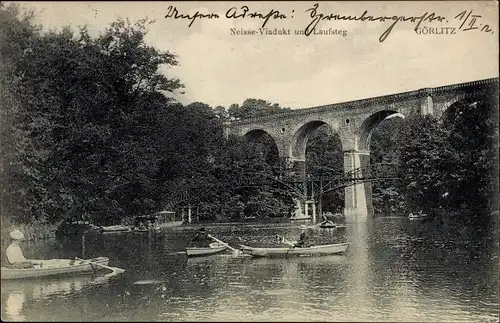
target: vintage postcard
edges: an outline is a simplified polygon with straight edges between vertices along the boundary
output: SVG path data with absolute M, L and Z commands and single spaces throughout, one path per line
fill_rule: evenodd
M 73 1 L 9 1 L 0 3 L 0 65 L 1 321 L 164 321 L 499 322 L 499 1 Z

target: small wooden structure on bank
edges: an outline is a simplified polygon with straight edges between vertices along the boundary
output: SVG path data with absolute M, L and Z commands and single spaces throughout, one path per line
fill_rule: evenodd
M 176 219 L 176 213 L 173 211 L 163 211 L 147 215 L 141 216 L 136 217 L 135 222 L 135 227 L 139 227 L 142 222 L 145 226 L 148 221 L 156 228 L 171 228 L 180 226 L 183 222 L 182 218 L 181 220 Z

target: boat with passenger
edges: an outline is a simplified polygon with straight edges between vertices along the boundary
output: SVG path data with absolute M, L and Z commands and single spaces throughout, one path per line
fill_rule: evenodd
M 120 225 L 101 226 L 101 232 L 104 233 L 110 233 L 127 232 L 131 232 L 133 227 L 125 225 L 118 224 Z
M 333 222 L 328 220 L 323 222 L 318 225 L 321 228 L 336 228 L 337 226 L 337 224 Z
M 306 215 L 302 214 L 295 214 L 289 218 L 291 222 L 292 221 L 308 221 L 312 219 L 311 216 Z
M 428 215 L 421 210 L 416 213 L 417 214 L 410 213 L 408 217 L 411 220 L 416 220 L 428 218 Z
M 318 227 L 323 228 L 344 228 L 348 226 L 344 224 L 343 223 L 344 216 L 342 213 L 338 213 L 332 214 L 331 212 L 327 212 L 322 215 L 323 220 L 319 225 L 318 223 Z
M 263 257 L 280 256 L 305 255 L 328 255 L 345 253 L 349 247 L 350 243 L 338 243 L 340 244 L 320 245 L 313 246 L 307 247 L 296 247 L 292 246 L 288 247 L 276 247 L 272 248 L 252 247 L 240 244 L 240 247 L 243 253 L 249 254 L 253 256 Z
M 217 254 L 222 252 L 228 249 L 228 245 L 215 242 L 216 243 L 211 243 L 210 242 L 209 247 L 186 247 L 185 250 L 186 254 L 188 257 L 201 256 L 207 256 Z
M 76 237 L 82 235 L 97 234 L 101 233 L 101 227 L 93 223 L 89 220 L 80 218 L 72 217 L 74 218 L 66 219 L 62 220 L 58 223 L 56 231 L 56 238 Z
M 61 275 L 89 273 L 93 273 L 99 270 L 113 268 L 107 266 L 109 261 L 109 257 L 99 257 L 91 259 L 81 259 L 77 260 L 65 259 L 59 259 L 55 261 L 50 261 L 50 264 L 46 265 L 35 265 L 35 268 L 24 268 L 26 269 L 15 268 L 1 267 L 1 280 L 24 279 L 49 277 Z

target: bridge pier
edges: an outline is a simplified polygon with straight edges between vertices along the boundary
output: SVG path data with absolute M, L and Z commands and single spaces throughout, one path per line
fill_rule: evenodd
M 341 140 L 344 151 L 344 170 L 346 174 L 357 168 L 369 165 L 369 143 L 373 129 L 388 116 L 398 113 L 408 116 L 416 114 L 440 116 L 449 107 L 460 100 L 481 98 L 494 99 L 498 90 L 499 78 L 492 78 L 482 80 L 423 89 L 371 98 L 285 112 L 241 120 L 228 121 L 224 123 L 224 132 L 227 139 L 231 135 L 250 137 L 258 136 L 266 133 L 272 137 L 278 150 L 278 155 L 286 161 L 292 162 L 293 170 L 297 182 L 306 179 L 303 166 L 307 141 L 309 137 L 313 132 L 324 124 L 328 124 L 332 130 L 338 134 Z M 361 182 L 345 187 L 345 198 L 344 213 L 349 221 L 362 222 L 373 214 L 371 182 Z M 302 189 L 305 201 L 307 195 L 307 187 L 303 184 Z M 288 164 L 284 169 L 289 171 Z M 318 207 L 321 214 L 321 203 Z
M 372 187 L 371 182 L 360 182 L 362 183 L 352 185 L 345 187 L 344 214 L 347 222 L 365 222 L 367 218 L 373 216 L 372 191 Z M 361 178 L 364 174 L 351 173 L 356 169 L 370 165 L 370 156 L 369 151 L 349 150 L 351 151 L 344 151 L 344 171 L 346 175 L 352 176 L 355 178 Z

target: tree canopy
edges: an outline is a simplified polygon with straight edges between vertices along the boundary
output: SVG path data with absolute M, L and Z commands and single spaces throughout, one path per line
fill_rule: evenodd
M 175 53 L 160 50 L 144 42 L 151 20 L 143 19 L 134 23 L 120 18 L 94 38 L 84 26 L 75 31 L 68 27 L 47 33 L 34 23 L 32 12 L 22 12 L 19 6 L 0 4 L 0 132 L 1 209 L 3 213 L 22 222 L 37 220 L 55 222 L 70 216 L 87 216 L 100 223 L 111 223 L 128 216 L 149 213 L 188 204 L 196 208 L 200 220 L 241 219 L 247 217 L 278 217 L 290 214 L 297 192 L 289 186 L 290 179 L 271 139 L 264 137 L 248 142 L 238 138 L 224 138 L 222 121 L 264 116 L 291 110 L 263 99 L 250 98 L 226 108 L 221 106 L 211 107 L 201 101 L 183 105 L 172 99 L 172 93 L 182 93 L 184 86 L 180 80 L 162 71 L 179 64 Z M 494 112 L 499 103 L 491 99 L 476 98 L 460 101 L 449 108 L 441 119 L 418 115 L 383 121 L 371 136 L 371 163 L 390 162 L 396 164 L 401 178 L 400 182 L 373 182 L 374 209 L 379 213 L 401 213 L 422 209 L 432 214 L 447 212 L 466 222 L 493 209 L 491 194 L 495 184 L 495 144 L 498 139 Z M 306 173 L 314 176 L 342 176 L 344 155 L 338 137 L 324 125 L 309 137 L 306 152 Z M 323 211 L 341 212 L 344 202 L 343 189 L 323 196 Z

